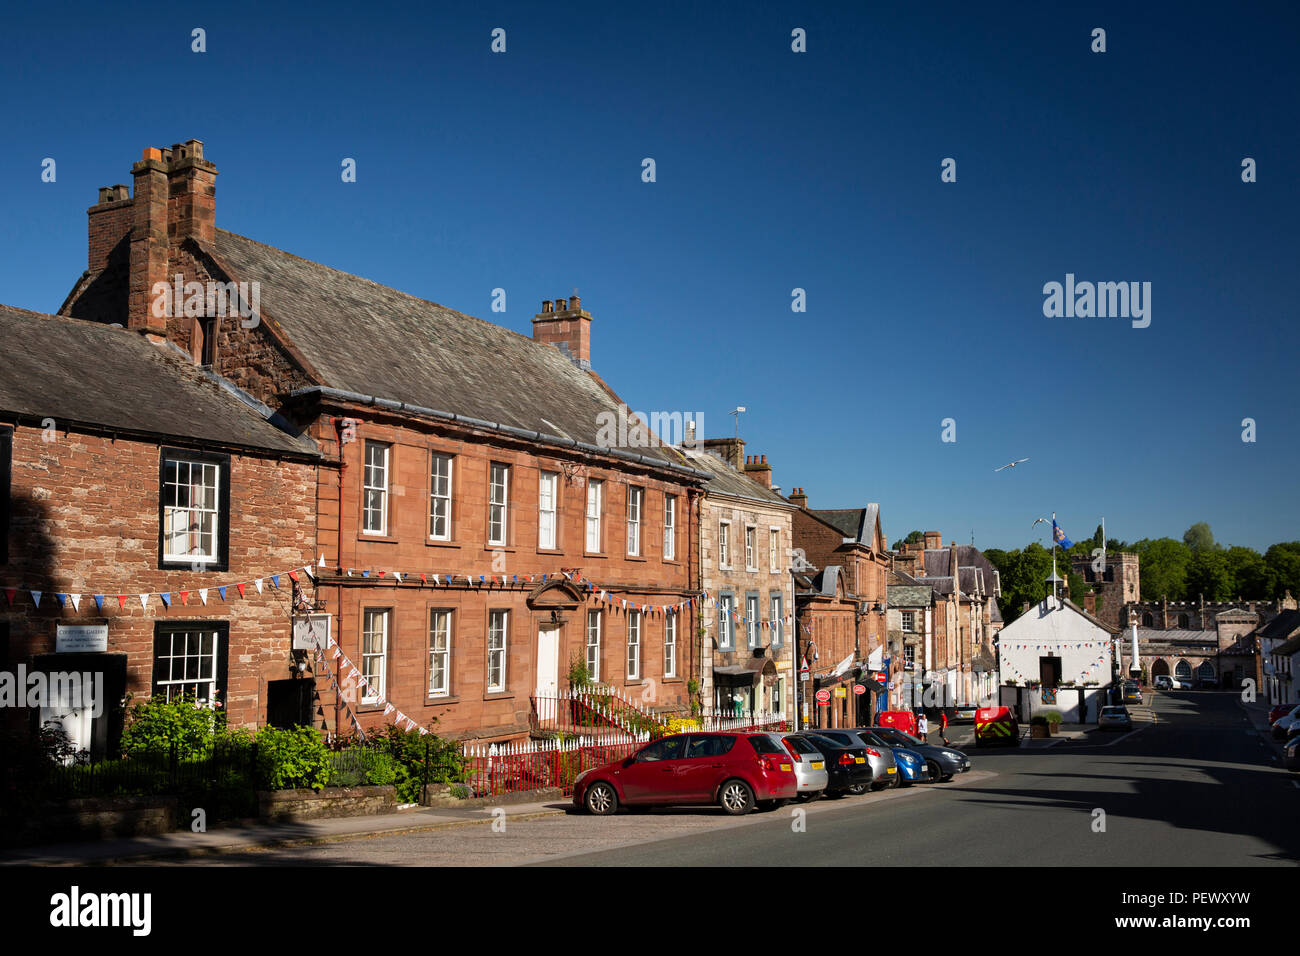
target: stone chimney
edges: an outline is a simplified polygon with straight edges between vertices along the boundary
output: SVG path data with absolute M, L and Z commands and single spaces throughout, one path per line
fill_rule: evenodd
M 212 241 L 215 230 L 215 166 L 204 159 L 202 141 L 193 139 L 167 149 L 146 148 L 140 161 L 133 166 L 134 195 L 129 202 L 131 213 L 128 328 L 165 335 L 166 318 L 153 315 L 154 285 L 160 282 L 172 283 L 172 260 L 181 243 L 191 237 Z M 90 212 L 92 259 L 110 239 L 107 234 L 97 242 L 95 234 L 97 219 L 110 223 L 112 210 L 97 207 Z M 110 204 L 121 202 L 123 197 L 114 191 Z M 101 204 L 105 197 L 105 190 L 101 190 Z
M 107 267 L 111 258 L 125 263 L 129 261 L 129 237 L 133 224 L 132 202 L 128 186 L 120 184 L 100 188 L 98 203 L 88 209 L 88 271 L 97 272 Z
M 790 502 L 801 508 L 807 508 L 807 497 L 804 491 L 801 487 L 795 487 L 789 497 Z
M 575 294 L 567 299 L 543 300 L 541 311 L 533 317 L 533 340 L 555 346 L 581 369 L 591 370 L 591 331 L 592 315 L 581 309 L 580 298 Z
M 705 439 L 702 444 L 705 451 L 718 457 L 729 464 L 738 471 L 745 472 L 745 441 L 738 438 Z
M 924 535 L 924 547 L 927 549 L 938 549 L 942 547 L 942 537 L 940 533 L 936 531 L 927 531 Z
M 1094 591 L 1088 591 L 1084 596 L 1084 608 L 1088 614 L 1094 617 L 1096 616 L 1096 595 Z
M 746 457 L 745 474 L 764 488 L 771 489 L 772 467 L 767 463 L 766 455 L 759 456 L 755 455 Z

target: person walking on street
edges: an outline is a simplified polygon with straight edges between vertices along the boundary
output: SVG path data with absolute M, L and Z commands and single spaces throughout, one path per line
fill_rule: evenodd
M 939 726 L 941 738 L 945 746 L 950 746 L 950 742 L 946 736 L 947 719 L 946 710 L 940 712 L 940 726 Z
M 918 718 L 918 735 L 924 743 L 928 743 L 928 719 L 923 711 Z

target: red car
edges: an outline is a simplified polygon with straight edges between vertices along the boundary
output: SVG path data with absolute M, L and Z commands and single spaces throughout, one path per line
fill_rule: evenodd
M 620 804 L 642 806 L 716 803 L 729 814 L 744 814 L 757 807 L 770 810 L 797 796 L 797 781 L 791 757 L 766 734 L 720 733 L 691 733 L 665 737 L 648 744 L 629 757 L 580 774 L 574 784 L 573 804 L 599 816 L 615 813 Z
M 1286 715 L 1295 707 L 1294 703 L 1276 705 L 1270 712 L 1268 716 L 1268 722 L 1271 727 L 1277 720 Z

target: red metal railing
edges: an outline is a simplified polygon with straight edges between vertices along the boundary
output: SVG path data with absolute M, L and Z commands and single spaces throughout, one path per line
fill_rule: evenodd
M 465 762 L 464 784 L 473 796 L 488 796 L 557 787 L 567 795 L 571 795 L 574 780 L 580 773 L 624 758 L 651 739 L 649 734 L 629 734 L 604 731 L 571 740 L 493 744 L 466 743 L 463 747 Z

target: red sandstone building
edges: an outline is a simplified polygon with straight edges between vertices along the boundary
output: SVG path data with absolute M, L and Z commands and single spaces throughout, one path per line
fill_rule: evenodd
M 61 723 L 75 746 L 97 757 L 114 754 L 122 726 L 124 701 L 185 694 L 224 706 L 233 725 L 288 723 L 311 687 L 299 677 L 290 648 L 290 620 L 295 584 L 314 556 L 317 448 L 271 423 L 271 412 L 226 386 L 163 339 L 128 330 L 0 306 L 0 342 L 5 343 L 0 386 L 0 671 L 101 674 L 105 701 L 98 717 L 84 699 L 52 699 L 0 712 L 6 726 Z
M 698 503 L 704 478 L 670 448 L 642 441 L 614 448 L 606 436 L 630 431 L 608 426 L 627 410 L 591 367 L 591 317 L 576 297 L 544 302 L 530 337 L 215 228 L 215 169 L 195 139 L 168 149 L 149 149 L 133 168 L 134 194 L 122 186 L 105 188 L 90 211 L 90 264 L 60 313 L 96 323 L 114 323 L 185 352 L 192 363 L 273 410 L 273 421 L 321 449 L 313 485 L 281 500 L 285 508 L 305 506 L 318 520 L 283 547 L 325 557 L 305 600 L 331 628 L 324 663 L 309 661 L 319 697 L 302 715 L 341 735 L 401 720 L 451 736 L 505 739 L 529 732 L 536 700 L 557 694 L 575 661 L 649 708 L 687 708 L 686 681 L 698 671 Z

